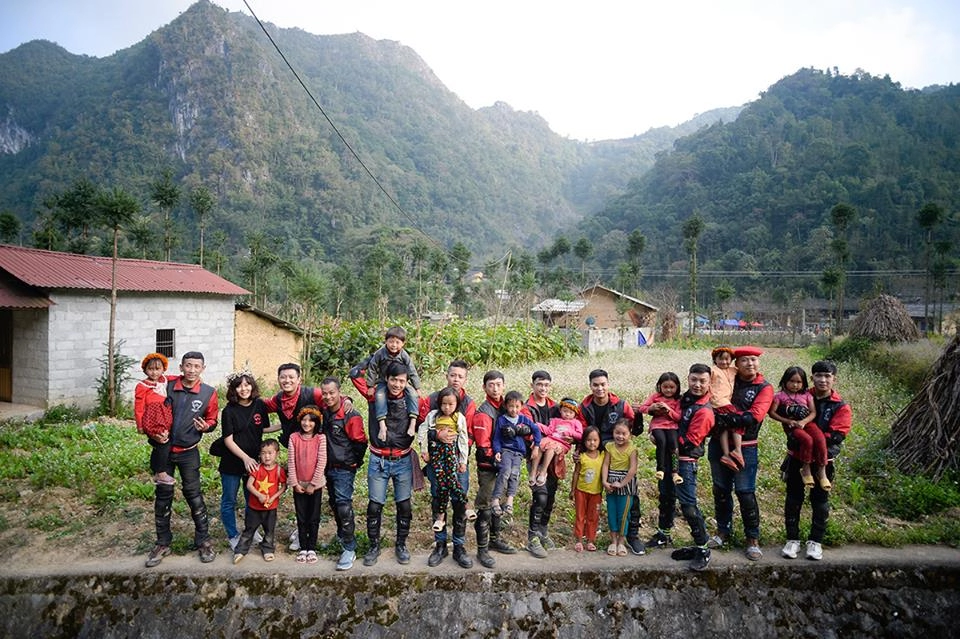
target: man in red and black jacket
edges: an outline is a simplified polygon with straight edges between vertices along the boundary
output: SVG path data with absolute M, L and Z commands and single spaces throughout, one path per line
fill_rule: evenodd
M 268 411 L 277 413 L 281 426 L 280 444 L 286 448 L 291 434 L 300 428 L 296 418 L 302 408 L 309 405 L 323 406 L 322 391 L 318 388 L 303 386 L 301 382 L 302 371 L 300 365 L 293 363 L 285 363 L 278 366 L 278 385 L 281 391 L 272 397 L 262 400 Z
M 674 504 L 672 498 L 668 505 L 663 498 L 663 490 L 670 490 L 680 505 L 682 514 L 690 528 L 694 546 L 678 549 L 671 555 L 675 559 L 690 559 L 690 569 L 699 571 L 705 569 L 710 562 L 711 552 L 707 546 L 708 536 L 704 519 L 697 502 L 697 462 L 704 454 L 704 441 L 714 426 L 714 412 L 710 402 L 711 367 L 705 364 L 693 364 L 688 371 L 688 389 L 680 398 L 681 416 L 678 425 L 678 473 L 683 481 L 674 487 L 673 479 L 665 477 L 661 480 L 660 525 L 657 535 L 651 541 L 653 545 L 663 545 L 660 541 L 670 542 L 669 530 L 673 522 Z
M 613 426 L 622 418 L 630 419 L 633 424 L 631 431 L 632 436 L 639 436 L 643 431 L 642 416 L 639 420 L 631 405 L 609 391 L 608 373 L 602 369 L 595 369 L 588 374 L 591 393 L 581 401 L 579 418 L 585 427 L 593 426 L 600 432 L 601 450 L 608 441 L 613 441 Z M 645 545 L 639 540 L 640 505 L 638 496 L 634 495 L 631 500 L 626 541 L 629 549 L 635 555 L 645 555 Z
M 357 470 L 363 463 L 367 447 L 367 440 L 361 415 L 343 400 L 339 379 L 327 376 L 320 385 L 323 401 L 322 407 L 323 433 L 326 439 L 327 464 L 325 470 L 327 481 L 329 502 L 337 524 L 337 533 L 343 549 L 336 566 L 337 570 L 347 570 L 351 568 L 356 557 L 355 516 L 352 501 Z
M 548 527 L 554 505 L 559 481 L 563 476 L 558 477 L 555 471 L 557 464 L 553 463 L 547 470 L 547 480 L 544 485 L 536 484 L 531 487 L 532 494 L 528 525 L 528 552 L 539 558 L 545 558 L 548 550 L 556 548 L 555 544 L 548 535 Z M 543 426 L 549 424 L 550 419 L 558 416 L 556 403 L 549 395 L 552 384 L 552 378 L 548 371 L 538 370 L 531 375 L 531 394 L 521 411 L 533 421 Z M 573 443 L 569 437 L 567 443 Z M 530 470 L 528 459 L 528 471 Z
M 468 425 L 468 430 L 475 447 L 475 458 L 477 466 L 478 490 L 475 504 L 478 512 L 475 527 L 477 539 L 477 558 L 486 569 L 495 566 L 495 560 L 489 553 L 489 548 L 504 554 L 515 554 L 517 550 L 500 538 L 501 517 L 492 513 L 491 498 L 498 471 L 498 465 L 493 453 L 492 442 L 493 431 L 498 417 L 501 413 L 505 385 L 503 372 L 492 370 L 484 374 L 483 381 L 485 400 L 477 409 L 472 420 Z
M 202 352 L 190 351 L 182 356 L 180 367 L 182 375 L 179 379 L 169 381 L 167 385 L 167 401 L 171 406 L 173 421 L 168 437 L 171 445 L 166 471 L 172 477 L 175 467 L 182 481 L 182 492 L 190 509 L 195 528 L 195 542 L 202 563 L 212 562 L 216 554 L 209 536 L 209 519 L 201 488 L 199 445 L 203 434 L 215 429 L 218 419 L 218 400 L 216 390 L 201 381 L 201 375 L 205 368 L 205 360 Z M 172 541 L 171 516 L 174 488 L 172 484 L 157 483 L 155 487 L 155 524 L 157 540 L 145 563 L 146 567 L 156 567 L 169 552 Z
M 815 363 L 811 369 L 813 386 L 812 391 L 816 413 L 815 424 L 824 432 L 828 450 L 827 477 L 832 483 L 835 473 L 834 460 L 839 453 L 841 445 L 850 431 L 852 419 L 852 409 L 833 388 L 836 381 L 837 367 L 833 362 L 823 360 Z M 799 523 L 806 490 L 800 472 L 802 464 L 795 454 L 796 438 L 788 437 L 788 456 L 784 463 L 786 480 L 785 521 L 787 542 L 781 553 L 788 558 L 796 558 L 799 547 Z M 806 549 L 806 558 L 816 560 L 822 559 L 822 542 L 829 516 L 829 491 L 816 484 L 810 491 L 810 501 L 812 512 L 812 521 Z
M 708 452 L 711 470 L 717 527 L 717 534 L 712 540 L 712 545 L 719 547 L 727 543 L 732 528 L 733 508 L 732 496 L 735 491 L 739 503 L 746 541 L 745 557 L 755 562 L 762 557 L 759 541 L 760 531 L 760 514 L 755 492 L 758 467 L 757 439 L 760 428 L 773 400 L 774 390 L 759 371 L 761 349 L 751 346 L 743 346 L 734 350 L 734 359 L 737 370 L 731 402 L 731 411 L 717 414 L 714 435 L 725 429 L 735 429 L 742 434 L 742 452 L 745 466 L 737 473 L 719 461 L 723 454 L 719 437 L 711 437 Z

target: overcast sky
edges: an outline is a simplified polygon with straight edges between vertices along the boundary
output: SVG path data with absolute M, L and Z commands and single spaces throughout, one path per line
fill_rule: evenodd
M 665 2 L 656 0 L 594 0 L 587 2 L 524 0 L 247 0 L 260 19 L 284 27 L 298 27 L 315 34 L 361 32 L 375 38 L 395 40 L 414 49 L 452 91 L 475 109 L 502 100 L 518 110 L 538 112 L 561 135 L 583 140 L 630 137 L 657 126 L 675 125 L 705 110 L 747 103 L 776 81 L 804 67 L 834 68 L 848 74 L 859 68 L 913 88 L 960 81 L 960 2 L 940 0 L 913 1 L 881 0 L 706 0 Z M 4 0 L 0 15 L 0 53 L 33 39 L 51 39 L 73 53 L 103 57 L 140 41 L 192 4 L 191 0 Z M 214 0 L 219 6 L 248 13 L 242 0 Z

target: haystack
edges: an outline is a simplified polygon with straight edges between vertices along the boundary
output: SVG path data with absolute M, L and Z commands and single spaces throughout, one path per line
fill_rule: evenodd
M 868 303 L 852 322 L 849 329 L 849 337 L 861 337 L 876 341 L 881 341 L 893 343 L 906 342 L 914 342 L 920 339 L 920 333 L 903 304 L 897 298 L 883 294 Z
M 947 471 L 960 471 L 960 335 L 956 335 L 932 367 L 930 375 L 921 389 L 900 414 L 891 429 L 891 445 L 897 460 L 897 466 L 905 473 L 919 473 L 938 481 Z

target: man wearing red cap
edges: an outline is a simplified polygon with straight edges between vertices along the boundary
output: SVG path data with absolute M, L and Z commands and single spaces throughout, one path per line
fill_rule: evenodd
M 737 370 L 730 411 L 716 415 L 715 436 L 723 429 L 733 429 L 742 434 L 742 451 L 744 462 L 742 470 L 736 472 L 721 463 L 722 450 L 719 437 L 711 437 L 708 453 L 711 470 L 717 527 L 717 533 L 712 539 L 712 545 L 719 547 L 726 543 L 731 533 L 733 513 L 732 493 L 737 493 L 746 541 L 745 556 L 754 562 L 762 557 L 759 541 L 760 529 L 759 509 L 755 494 L 758 465 L 757 437 L 764 417 L 770 408 L 775 390 L 759 373 L 759 360 L 763 350 L 752 346 L 746 346 L 735 349 L 734 356 Z

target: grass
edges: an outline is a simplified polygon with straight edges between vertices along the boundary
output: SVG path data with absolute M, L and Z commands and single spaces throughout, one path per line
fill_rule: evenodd
M 35 531 L 66 543 L 92 534 L 107 521 L 119 522 L 135 529 L 138 534 L 122 536 L 126 552 L 144 552 L 152 543 L 152 486 L 147 465 L 148 447 L 129 421 L 92 419 L 69 409 L 57 408 L 37 424 L 7 423 L 0 426 L 0 528 L 0 540 Z M 886 448 L 890 425 L 899 409 L 909 400 L 908 394 L 875 370 L 851 361 L 840 366 L 838 389 L 854 410 L 854 424 L 837 464 L 832 514 L 825 542 L 830 545 L 861 543 L 889 546 L 918 543 L 960 545 L 960 487 L 956 476 L 937 482 L 898 473 Z M 660 373 L 671 369 L 682 377 L 691 363 L 708 361 L 707 349 L 654 348 L 596 355 L 503 369 L 508 388 L 528 392 L 531 371 L 540 367 L 550 371 L 554 380 L 553 396 L 581 399 L 588 393 L 587 373 L 596 367 L 608 370 L 612 392 L 637 404 L 651 392 Z M 782 518 L 784 486 L 778 475 L 786 440 L 779 426 L 767 419 L 761 431 L 758 488 L 764 544 L 784 542 Z M 642 534 L 649 537 L 656 519 L 653 447 L 645 436 L 638 440 L 641 450 L 640 486 L 644 520 Z M 814 350 L 771 350 L 762 359 L 762 371 L 773 384 L 788 365 L 810 366 L 819 354 Z M 573 511 L 568 479 L 560 484 L 550 534 L 560 543 L 571 543 Z M 220 487 L 216 458 L 202 454 L 202 488 L 212 517 L 217 517 Z M 413 547 L 429 546 L 429 497 L 426 491 L 415 494 Z M 521 489 L 516 502 L 517 514 L 505 533 L 516 545 L 524 542 L 530 491 Z M 174 551 L 188 552 L 192 543 L 192 528 L 184 500 L 174 500 L 175 519 L 181 520 Z M 365 467 L 357 475 L 355 502 L 361 553 L 365 548 L 364 519 L 366 495 Z M 700 463 L 698 493 L 709 526 L 713 510 L 708 464 Z M 288 499 L 282 503 L 278 539 L 293 528 L 295 519 Z M 338 549 L 328 541 L 333 527 L 325 504 L 321 540 L 330 554 Z M 482 400 L 481 370 L 472 370 L 468 388 L 474 399 Z M 393 506 L 389 502 L 384 513 L 384 534 L 389 537 L 393 529 Z M 444 379 L 437 375 L 425 377 L 424 388 L 441 388 Z M 680 542 L 690 537 L 680 518 L 674 535 Z M 214 437 L 209 434 L 202 445 L 204 452 Z M 215 535 L 221 533 L 219 524 L 211 524 Z M 803 510 L 808 528 L 810 510 Z M 104 540 L 105 545 L 116 544 L 113 538 Z

